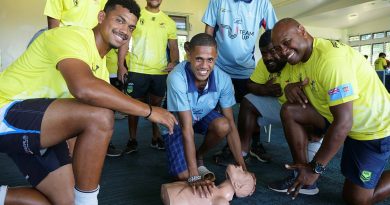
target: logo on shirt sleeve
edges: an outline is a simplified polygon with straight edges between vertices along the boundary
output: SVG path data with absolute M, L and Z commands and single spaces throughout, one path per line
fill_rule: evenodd
M 328 93 L 331 102 L 334 101 L 339 100 L 352 95 L 354 94 L 353 89 L 351 83 L 346 83 L 348 84 L 344 84 L 337 87 L 329 90 Z

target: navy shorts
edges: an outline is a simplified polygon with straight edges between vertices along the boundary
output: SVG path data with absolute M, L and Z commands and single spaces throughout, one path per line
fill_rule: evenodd
M 68 149 L 66 142 L 61 143 L 47 149 L 41 149 L 40 144 L 40 133 L 42 120 L 45 112 L 48 107 L 55 99 L 29 99 L 27 100 L 14 102 L 7 106 L 0 116 L 1 123 L 0 126 L 0 152 L 6 153 L 11 157 L 25 177 L 29 181 L 31 185 L 36 186 L 51 172 L 62 166 L 71 162 Z
M 341 171 L 344 176 L 355 184 L 367 189 L 374 189 L 376 186 L 383 172 L 385 166 L 388 161 L 390 154 L 390 136 L 382 139 L 371 140 L 365 141 L 355 140 L 349 137 L 345 141 L 342 155 L 341 164 Z
M 128 75 L 127 83 L 127 87 L 125 89 L 127 94 L 134 98 L 143 98 L 150 94 L 160 97 L 164 97 L 166 92 L 166 83 L 167 75 L 154 75 L 138 73 L 133 72 L 129 72 Z
M 162 135 L 165 145 L 168 162 L 168 171 L 170 175 L 175 176 L 187 170 L 187 167 L 182 136 L 182 131 L 179 125 L 175 125 L 174 129 L 174 133 L 171 135 L 168 134 Z M 214 119 L 219 118 L 224 116 L 218 112 L 213 110 L 200 120 L 193 125 L 194 131 L 199 134 L 206 135 L 209 125 Z

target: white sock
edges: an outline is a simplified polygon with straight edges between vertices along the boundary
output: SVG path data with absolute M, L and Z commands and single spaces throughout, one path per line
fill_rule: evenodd
M 5 185 L 1 185 L 0 188 L 0 205 L 4 205 L 7 192 L 8 187 Z
M 244 151 L 242 151 L 242 156 L 245 157 L 246 157 L 248 153 Z
M 321 146 L 323 139 L 319 140 L 321 141 L 315 142 L 310 142 L 308 143 L 307 152 L 307 156 L 308 162 L 311 162 L 313 159 L 315 155 Z
M 98 186 L 95 190 L 89 191 L 84 191 L 78 190 L 75 186 L 74 190 L 75 196 L 75 205 L 98 205 L 98 200 L 97 196 L 99 192 L 100 186 Z

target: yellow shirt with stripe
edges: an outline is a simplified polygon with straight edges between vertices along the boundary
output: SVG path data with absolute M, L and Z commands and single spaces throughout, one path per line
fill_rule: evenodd
M 41 34 L 28 48 L 21 56 L 0 74 L 0 108 L 11 101 L 38 98 L 71 98 L 73 97 L 69 91 L 63 77 L 56 67 L 58 63 L 62 60 L 71 58 L 78 59 L 86 63 L 91 69 L 95 77 L 102 79 L 109 83 L 109 75 L 105 63 L 105 57 L 101 58 L 96 46 L 93 30 L 80 27 L 72 26 L 68 27 L 62 27 L 49 30 Z
M 140 17 L 132 36 L 132 47 L 130 57 L 129 71 L 138 73 L 156 75 L 163 75 L 168 73 L 163 71 L 167 66 L 168 63 L 167 54 L 168 39 L 177 39 L 176 24 L 170 17 L 161 11 L 154 13 L 150 12 L 142 8 Z
M 99 11 L 103 10 L 107 0 L 47 0 L 44 11 L 44 15 L 51 17 L 60 21 L 60 26 L 69 25 L 75 25 L 88 28 L 92 28 L 96 26 L 98 22 L 98 15 Z
M 285 86 L 289 83 L 296 82 L 299 80 L 295 77 L 298 75 L 293 75 L 294 69 L 293 71 L 292 66 L 287 63 L 283 69 L 279 72 L 275 73 L 269 73 L 263 61 L 263 59 L 261 59 L 257 64 L 257 65 L 254 71 L 250 77 L 250 79 L 254 82 L 258 84 L 264 84 L 269 80 L 273 78 L 274 78 L 273 84 L 274 83 L 279 83 L 283 91 L 284 91 Z M 287 100 L 284 94 L 284 92 L 283 95 L 278 98 L 278 100 L 280 104 L 284 104 Z
M 385 58 L 381 57 L 379 57 L 379 58 L 375 60 L 374 64 L 375 66 L 375 70 L 384 70 L 384 66 L 385 67 L 387 66 L 387 62 Z
M 348 136 L 357 140 L 367 140 L 380 139 L 390 135 L 390 96 L 383 84 L 379 79 L 375 71 L 364 57 L 352 48 L 339 42 L 315 38 L 313 44 L 313 51 L 308 61 L 294 65 L 295 69 L 299 69 L 299 78 L 303 79 L 308 78 L 310 83 L 304 87 L 305 93 L 316 110 L 330 122 L 334 120 L 329 108 L 330 106 L 334 106 L 353 101 L 353 126 Z

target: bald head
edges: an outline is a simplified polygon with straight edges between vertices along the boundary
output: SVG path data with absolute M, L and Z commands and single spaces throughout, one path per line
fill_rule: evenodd
M 311 55 L 313 38 L 311 36 L 299 22 L 294 19 L 290 18 L 284 18 L 277 22 L 272 30 L 272 36 L 271 34 L 272 43 L 279 56 L 286 59 L 289 63 L 293 65 L 298 63 L 302 61 L 303 62 L 307 61 Z

